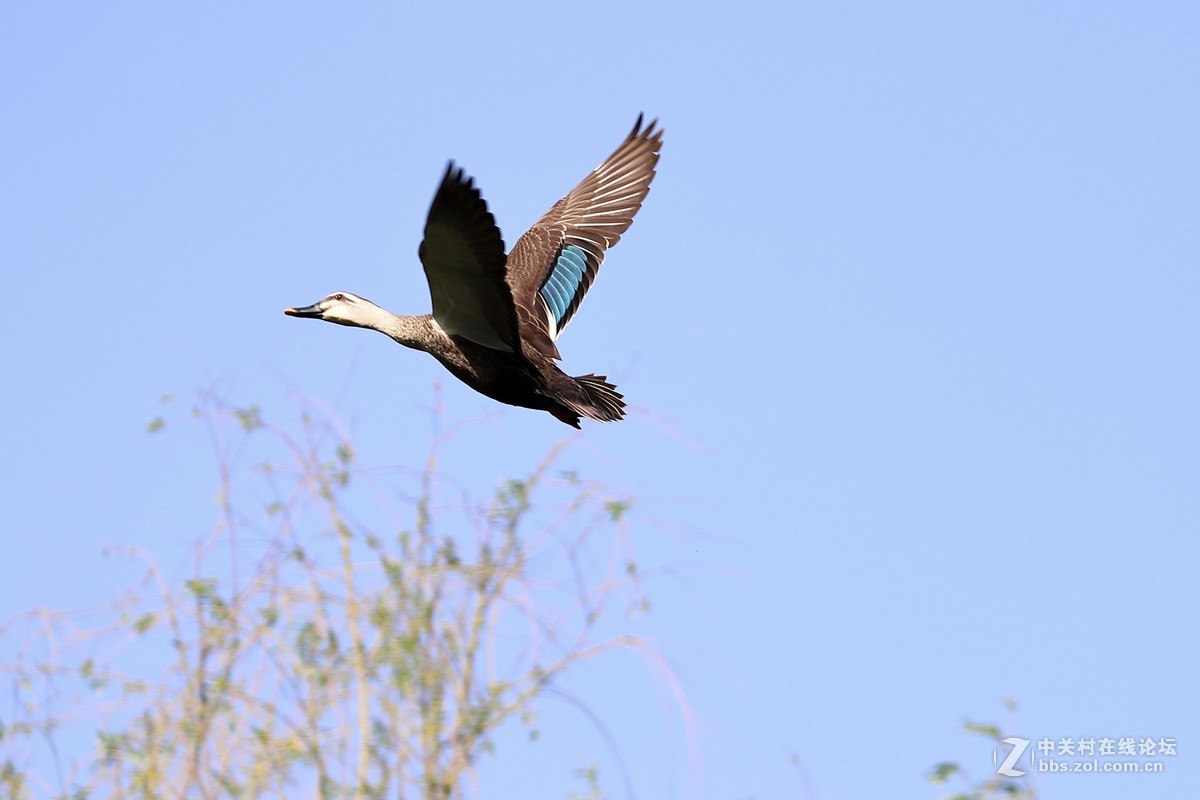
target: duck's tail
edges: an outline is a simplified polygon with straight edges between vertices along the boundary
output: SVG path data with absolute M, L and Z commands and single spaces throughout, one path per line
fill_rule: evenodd
M 580 413 L 592 419 L 605 422 L 622 420 L 625 416 L 623 395 L 617 391 L 615 386 L 607 381 L 606 376 L 589 375 L 575 376 L 575 381 L 582 387 L 587 396 L 590 403 L 590 408 L 580 408 Z
M 615 386 L 607 382 L 606 376 L 588 375 L 576 376 L 572 380 L 579 392 L 563 392 L 557 399 L 562 405 L 558 408 L 549 409 L 554 416 L 564 422 L 578 428 L 580 415 L 601 422 L 619 421 L 625 417 L 623 395 L 618 392 Z

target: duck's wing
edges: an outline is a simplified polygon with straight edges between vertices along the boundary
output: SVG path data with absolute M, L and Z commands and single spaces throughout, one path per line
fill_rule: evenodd
M 655 120 L 643 129 L 641 114 L 625 141 L 575 188 L 560 200 L 519 239 L 508 258 L 508 278 L 520 317 L 522 337 L 550 357 L 559 358 L 554 341 L 571 320 L 598 271 L 606 250 L 614 245 L 630 225 L 647 194 L 658 162 L 663 132 Z
M 451 161 L 430 207 L 419 252 L 431 293 L 434 319 L 446 333 L 461 336 L 481 345 L 509 352 L 519 352 L 517 319 L 511 291 L 506 281 L 506 260 L 503 240 L 494 220 L 472 179 Z

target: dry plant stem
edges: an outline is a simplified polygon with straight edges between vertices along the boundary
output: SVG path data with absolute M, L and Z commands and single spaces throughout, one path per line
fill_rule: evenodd
M 327 478 L 322 475 L 318 493 L 326 502 L 326 511 L 338 536 L 344 586 L 346 591 L 347 623 L 351 639 L 351 649 L 357 695 L 357 716 L 358 738 L 354 798 L 361 798 L 368 781 L 370 712 L 370 691 L 365 660 L 365 644 L 360 622 L 363 610 L 359 603 L 355 582 L 355 568 L 351 548 L 352 532 L 342 517 Z

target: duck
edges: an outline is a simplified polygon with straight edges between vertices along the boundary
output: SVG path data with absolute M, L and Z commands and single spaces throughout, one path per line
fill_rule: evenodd
M 507 252 L 501 233 L 472 177 L 450 161 L 430 206 L 418 254 L 431 292 L 432 314 L 397 315 L 354 293 L 334 292 L 311 306 L 285 308 L 285 315 L 380 331 L 403 346 L 429 353 L 466 386 L 500 403 L 548 412 L 558 420 L 579 429 L 581 417 L 607 423 L 625 418 L 625 398 L 604 375 L 570 376 L 559 368 L 558 338 L 572 320 L 597 275 L 606 253 L 628 230 L 654 179 L 664 134 L 656 119 L 645 125 L 640 113 L 631 131 L 612 154 L 547 211 Z

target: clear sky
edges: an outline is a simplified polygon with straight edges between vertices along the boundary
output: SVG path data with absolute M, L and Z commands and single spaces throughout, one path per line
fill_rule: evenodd
M 436 380 L 451 419 L 491 418 L 452 442 L 442 468 L 483 497 L 500 478 L 524 474 L 568 429 L 544 413 L 500 407 L 456 382 L 434 361 L 375 334 L 286 318 L 281 309 L 349 289 L 398 312 L 425 313 L 429 299 L 416 253 L 427 205 L 449 157 L 475 176 L 509 243 L 617 145 L 641 110 L 664 121 L 666 140 L 654 189 L 561 342 L 568 371 L 608 373 L 634 406 L 628 422 L 586 425 L 570 464 L 638 495 L 640 558 L 671 573 L 651 584 L 650 630 L 680 673 L 696 714 L 695 746 L 656 679 L 629 657 L 583 671 L 571 684 L 609 723 L 639 798 L 934 798 L 923 773 L 947 757 L 987 775 L 992 752 L 958 732 L 964 718 L 1004 720 L 1003 697 L 1021 703 L 1010 730 L 1023 737 L 1176 737 L 1165 775 L 1045 775 L 1036 784 L 1050 798 L 1184 797 L 1200 786 L 1200 691 L 1196 682 L 1200 487 L 1200 7 L 1192 3 L 537 3 L 480 4 L 8 4 L 0 15 L 0 258 L 4 275 L 0 618 L 36 604 L 69 607 L 99 603 L 134 573 L 101 553 L 107 544 L 140 544 L 171 564 L 215 521 L 216 470 L 202 428 L 182 426 L 147 436 L 159 395 L 210 387 L 286 421 L 298 392 L 328 403 L 349 421 L 367 465 L 422 465 Z M 502 743 L 479 773 L 484 797 L 558 798 L 579 785 L 571 769 L 594 762 L 613 797 L 625 789 L 601 736 L 569 706 L 549 704 L 538 744 Z

